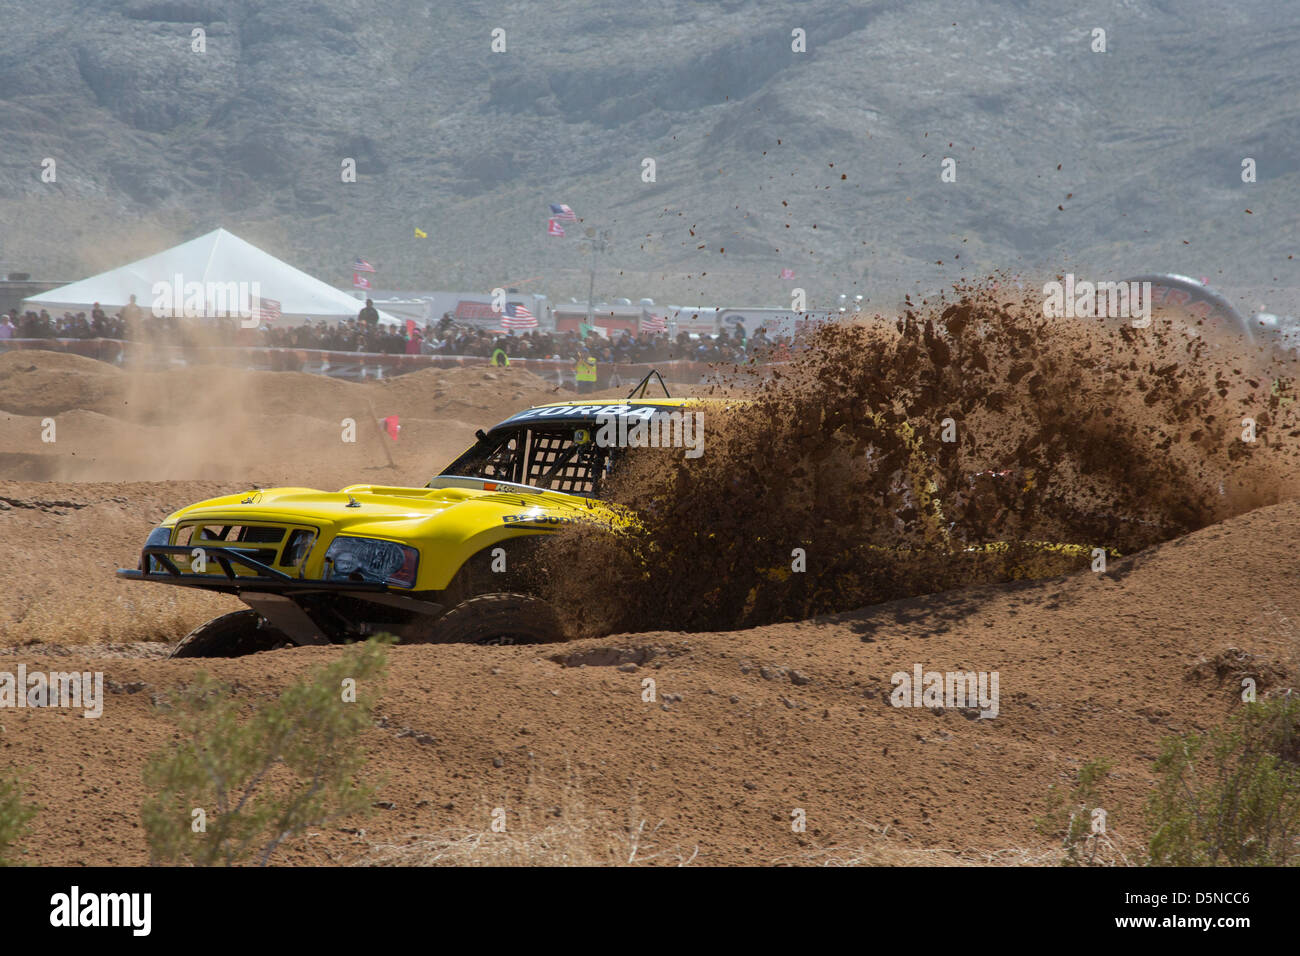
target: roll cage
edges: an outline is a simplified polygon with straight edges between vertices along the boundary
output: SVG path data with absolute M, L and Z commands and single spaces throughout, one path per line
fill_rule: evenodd
M 472 478 L 495 480 L 587 497 L 599 497 L 602 482 L 612 467 L 617 449 L 599 446 L 595 441 L 593 429 L 590 422 L 561 423 L 547 422 L 500 427 L 489 433 L 478 432 L 479 442 L 445 469 L 444 474 Z
M 476 431 L 477 443 L 448 466 L 439 476 L 494 480 L 586 497 L 600 497 L 602 484 L 625 452 L 617 447 L 603 446 L 596 441 L 602 414 L 659 415 L 681 410 L 677 407 L 638 401 L 646 395 L 652 376 L 656 376 L 667 397 L 668 389 L 657 372 L 651 372 L 635 387 L 627 400 L 605 404 L 540 406 L 521 412 L 487 432 Z

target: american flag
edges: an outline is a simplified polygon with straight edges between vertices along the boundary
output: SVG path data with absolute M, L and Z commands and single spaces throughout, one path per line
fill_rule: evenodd
M 536 329 L 539 323 L 533 314 L 522 304 L 508 303 L 505 308 L 502 324 L 504 328 L 512 330 L 521 329 Z
M 666 316 L 656 315 L 643 311 L 639 329 L 644 332 L 658 333 L 667 331 L 667 321 Z
M 256 319 L 259 324 L 263 323 L 272 322 L 281 318 L 281 302 L 277 300 L 264 298 L 253 299 L 252 313 L 250 317 Z
M 548 235 L 555 237 L 564 237 L 566 234 L 563 228 L 556 219 L 553 218 L 548 220 Z
M 567 204 L 550 204 L 550 210 L 552 215 L 560 222 L 577 222 L 577 216 Z
M 354 261 L 353 267 L 354 271 L 361 271 L 373 273 L 377 271 L 372 264 L 363 258 L 357 257 Z

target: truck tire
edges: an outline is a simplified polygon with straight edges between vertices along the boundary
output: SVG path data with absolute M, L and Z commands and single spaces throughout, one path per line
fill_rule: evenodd
M 294 644 L 285 634 L 266 623 L 256 611 L 247 609 L 229 613 L 209 621 L 190 632 L 172 651 L 169 658 L 204 658 L 237 657 L 286 646 Z
M 464 643 L 486 645 L 502 645 L 552 643 L 565 639 L 553 608 L 545 602 L 533 596 L 515 593 L 487 593 L 475 596 L 454 606 L 435 621 L 426 643 Z

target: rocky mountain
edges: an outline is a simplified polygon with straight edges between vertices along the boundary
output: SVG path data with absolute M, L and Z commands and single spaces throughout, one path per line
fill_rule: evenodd
M 549 4 L 332 0 L 0 0 L 0 267 L 70 280 L 222 225 L 325 279 L 345 286 L 356 254 L 379 265 L 381 288 L 482 288 L 511 283 L 560 298 L 586 295 L 588 258 L 573 236 L 590 227 L 611 237 L 599 260 L 597 293 L 687 302 L 782 301 L 801 285 L 815 304 L 843 291 L 882 301 L 1000 268 L 1024 273 L 1185 271 L 1238 287 L 1300 286 L 1294 254 L 1300 251 L 1300 6 L 1268 0 L 1082 0 L 1068 5 L 1041 0 L 806 0 L 799 2 L 648 0 L 635 4 L 556 0 Z M 547 202 L 569 203 L 583 220 L 565 240 L 546 236 Z M 1254 159 L 1257 182 L 1242 182 L 1243 160 Z M 355 161 L 356 182 L 344 182 L 344 161 Z

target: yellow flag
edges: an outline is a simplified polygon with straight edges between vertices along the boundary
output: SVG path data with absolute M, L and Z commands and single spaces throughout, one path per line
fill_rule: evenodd
M 414 233 L 415 238 L 427 238 L 427 233 L 419 228 L 415 226 Z

